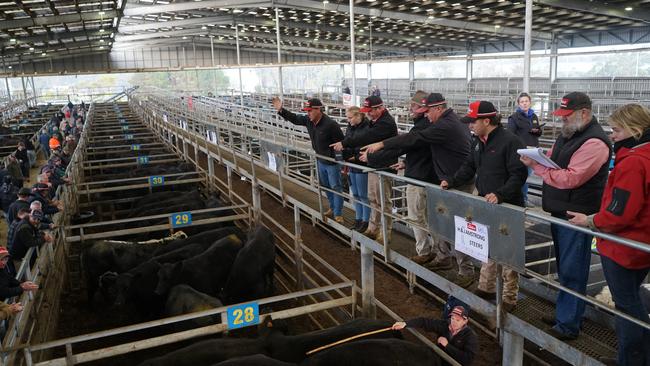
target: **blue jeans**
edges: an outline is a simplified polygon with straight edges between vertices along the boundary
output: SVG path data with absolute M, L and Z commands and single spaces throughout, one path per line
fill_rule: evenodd
M 585 294 L 588 280 L 591 252 L 591 244 L 593 236 L 576 231 L 572 229 L 551 223 L 551 231 L 554 243 L 558 275 L 560 284 L 581 294 Z M 572 335 L 578 335 L 585 307 L 585 302 L 563 291 L 559 291 L 556 303 L 556 322 L 555 329 L 565 334 Z
M 522 187 L 522 192 L 525 204 L 526 203 L 528 202 L 528 191 L 529 187 L 527 182 L 526 181 Z M 528 173 L 527 177 L 529 177 L 532 173 L 532 168 L 528 167 Z
M 650 323 L 648 312 L 643 304 L 639 293 L 640 287 L 650 268 L 640 269 L 628 269 L 624 267 L 607 257 L 601 256 L 603 269 L 616 309 L 644 322 Z M 617 316 L 615 321 L 618 344 L 618 365 L 622 366 L 635 365 L 650 365 L 650 331 Z
M 340 195 L 342 189 L 340 167 L 338 164 L 327 164 L 317 161 L 317 165 L 319 178 L 319 182 L 321 186 L 332 190 L 340 194 L 336 194 L 327 190 L 326 195 L 330 206 L 335 216 L 342 216 L 343 197 Z
M 355 219 L 365 222 L 369 222 L 370 213 L 370 209 L 368 197 L 368 173 L 361 173 L 349 172 L 350 182 L 350 188 L 351 188 L 354 200 L 355 215 Z

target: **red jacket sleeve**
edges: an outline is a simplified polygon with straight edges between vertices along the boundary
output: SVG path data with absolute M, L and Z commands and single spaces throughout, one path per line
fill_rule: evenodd
M 644 205 L 647 198 L 646 175 L 644 164 L 633 157 L 630 157 L 620 162 L 616 169 L 616 174 L 609 178 L 614 180 L 607 186 L 608 192 L 606 193 L 607 201 L 602 202 L 600 211 L 594 217 L 594 224 L 601 231 L 611 233 L 615 233 L 621 231 L 634 222 Z

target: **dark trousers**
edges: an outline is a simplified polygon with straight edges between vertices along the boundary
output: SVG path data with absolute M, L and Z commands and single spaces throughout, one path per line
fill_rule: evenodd
M 624 267 L 607 257 L 601 256 L 603 269 L 616 309 L 646 323 L 650 323 L 650 317 L 640 297 L 640 287 L 648 273 L 650 268 L 640 269 L 629 269 Z M 644 328 L 622 318 L 616 316 L 615 325 L 618 343 L 618 357 L 617 361 L 619 366 L 650 366 L 650 330 Z
M 582 294 L 586 293 L 591 255 L 591 244 L 593 236 L 559 225 L 551 224 L 551 231 L 553 239 L 559 280 L 561 285 Z M 585 308 L 585 302 L 563 291 L 559 291 L 556 303 L 556 330 L 569 335 L 578 335 L 583 315 Z

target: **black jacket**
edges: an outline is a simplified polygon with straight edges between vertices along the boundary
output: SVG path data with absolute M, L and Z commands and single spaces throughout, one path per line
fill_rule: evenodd
M 518 110 L 508 117 L 507 129 L 521 139 L 525 146 L 532 146 L 536 147 L 539 146 L 539 137 L 542 133 L 538 117 L 535 113 L 530 117 L 522 111 Z M 533 129 L 537 129 L 537 133 L 530 132 Z
M 344 139 L 353 139 L 357 135 L 365 134 L 370 127 L 370 121 L 364 117 L 364 118 L 360 123 L 355 126 L 349 125 L 346 130 Z M 345 161 L 355 164 L 360 165 L 367 165 L 366 163 L 359 160 L 360 147 L 348 147 L 343 149 L 342 154 Z M 351 172 L 360 174 L 361 170 L 356 168 L 351 168 Z
M 30 202 L 26 201 L 19 200 L 15 200 L 9 207 L 6 215 L 8 224 L 11 224 L 17 217 L 18 211 L 23 208 L 28 209 L 30 208 Z
M 297 115 L 283 108 L 277 113 L 286 120 L 296 125 L 301 125 L 306 127 L 310 137 L 313 149 L 317 154 L 335 158 L 335 152 L 329 145 L 343 140 L 344 136 L 339 124 L 323 113 L 321 120 L 316 124 L 310 121 L 307 115 Z M 318 159 L 320 161 L 327 164 L 335 164 L 332 162 Z
M 29 160 L 27 152 L 27 149 L 23 150 L 17 149 L 14 154 L 18 160 L 24 163 L 24 162 L 28 162 Z
M 454 336 L 450 336 L 448 321 L 423 318 L 416 318 L 406 322 L 407 326 L 424 329 L 426 331 L 434 332 L 440 336 L 445 337 L 448 341 L 448 345 L 445 347 L 440 346 L 446 353 L 463 366 L 471 365 L 478 351 L 478 338 L 475 332 L 467 325 Z M 444 362 L 442 364 L 448 364 Z
M 490 193 L 496 194 L 500 203 L 504 202 L 520 206 L 524 205 L 522 187 L 528 177 L 527 168 L 521 163 L 517 149 L 523 148 L 522 142 L 514 135 L 499 125 L 489 134 L 486 143 L 476 137 L 472 152 L 453 178 L 448 181 L 450 188 L 461 186 L 470 182 L 476 177 L 475 184 L 480 196 L 484 196 Z
M 542 201 L 543 209 L 556 217 L 566 218 L 566 211 L 578 212 L 590 215 L 599 211 L 601 202 L 609 172 L 609 159 L 607 159 L 596 174 L 583 184 L 573 189 L 559 189 L 545 183 L 542 187 Z M 594 116 L 591 121 L 581 130 L 577 132 L 571 137 L 567 139 L 562 136 L 558 137 L 553 147 L 551 159 L 559 165 L 562 170 L 567 168 L 574 153 L 587 141 L 592 138 L 601 139 L 609 148 L 609 156 L 613 155 L 610 140 Z
M 23 259 L 29 248 L 42 245 L 45 241 L 43 236 L 29 221 L 29 216 L 21 221 L 15 231 L 11 247 L 10 254 L 13 260 L 17 260 L 19 261 Z
M 456 113 L 451 109 L 447 109 L 436 122 L 421 130 L 413 131 L 384 141 L 384 147 L 389 149 L 398 148 L 410 149 L 420 146 L 429 146 L 431 150 L 433 165 L 438 179 L 443 180 L 447 180 L 453 176 L 466 159 L 470 151 L 471 145 L 471 135 L 468 126 L 462 123 Z
M 9 298 L 21 295 L 24 292 L 20 286 L 20 282 L 13 276 L 9 272 L 6 267 L 0 270 L 0 301 L 3 301 Z
M 422 144 L 409 148 L 402 148 L 384 149 L 372 154 L 368 154 L 368 160 L 371 166 L 378 165 L 377 161 L 387 161 L 400 156 L 406 154 L 405 163 L 406 166 L 404 176 L 410 178 L 430 183 L 439 184 L 440 182 L 436 175 L 432 159 L 431 148 L 426 145 Z M 415 120 L 410 132 L 420 131 L 432 125 L 425 116 Z
M 356 134 L 349 138 L 344 139 L 342 143 L 345 148 L 358 148 L 393 137 L 397 135 L 397 126 L 394 119 L 387 110 L 375 121 L 371 121 L 368 129 L 363 132 L 365 133 Z M 385 160 L 375 160 L 373 164 L 368 165 L 374 168 L 382 168 L 387 167 L 397 162 L 397 157 Z

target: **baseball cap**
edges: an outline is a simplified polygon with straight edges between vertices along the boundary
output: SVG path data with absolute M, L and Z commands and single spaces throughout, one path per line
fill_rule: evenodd
M 446 104 L 447 102 L 441 93 L 430 93 L 428 96 L 421 101 L 422 107 L 416 110 L 416 113 L 423 113 L 427 112 L 430 107 L 434 107 L 439 105 Z
M 28 188 L 26 187 L 22 187 L 24 188 L 20 188 L 20 189 L 18 192 L 18 196 L 31 196 L 33 195 L 32 191 Z
M 470 123 L 474 122 L 477 118 L 485 118 L 495 116 L 499 113 L 491 102 L 485 101 L 474 101 L 469 106 L 468 112 L 462 119 L 461 117 L 461 122 L 466 123 Z
M 416 91 L 416 92 L 411 99 L 410 102 L 416 104 L 420 106 L 423 106 L 423 100 L 425 100 L 427 96 L 426 92 L 419 90 L 421 91 Z
M 323 106 L 322 102 L 318 99 L 317 98 L 313 98 L 306 101 L 302 110 L 305 111 L 310 111 L 313 109 L 317 108 L 319 109 L 323 107 Z
M 553 112 L 553 115 L 562 117 L 563 116 L 567 116 L 571 114 L 576 110 L 580 109 L 585 108 L 591 109 L 592 103 L 589 97 L 585 93 L 579 92 L 573 92 L 566 95 L 562 98 L 560 107 Z
M 449 312 L 449 317 L 451 317 L 451 315 L 457 315 L 466 319 L 469 317 L 469 312 L 465 307 L 458 305 L 453 308 L 451 312 Z
M 360 112 L 366 113 L 377 107 L 383 106 L 383 100 L 378 96 L 370 96 L 366 98 L 365 99 L 363 105 L 360 109 Z
M 32 190 L 45 190 L 49 189 L 48 185 L 43 183 L 36 183 L 35 185 L 34 183 Z
M 6 247 L 0 247 L 0 259 L 5 257 L 10 256 L 10 255 Z

